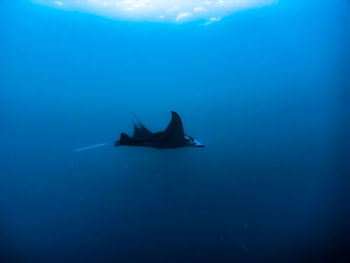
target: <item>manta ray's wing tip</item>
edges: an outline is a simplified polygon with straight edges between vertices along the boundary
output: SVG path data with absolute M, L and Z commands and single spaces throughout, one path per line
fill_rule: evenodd
M 172 110 L 171 113 L 172 117 L 177 116 L 179 116 L 179 114 L 175 111 Z

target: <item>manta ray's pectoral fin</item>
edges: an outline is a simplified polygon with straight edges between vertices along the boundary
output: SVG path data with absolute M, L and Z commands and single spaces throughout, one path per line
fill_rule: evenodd
M 162 141 L 169 147 L 179 147 L 185 145 L 186 141 L 185 140 L 185 136 L 182 122 L 180 117 L 176 112 L 172 111 L 171 110 L 172 118 L 166 130 L 163 132 Z
M 141 138 L 149 136 L 152 134 L 143 124 L 139 121 L 134 113 L 132 113 L 132 114 L 134 118 L 134 133 L 132 137 L 133 138 Z
M 117 142 L 116 142 L 115 146 L 120 145 L 132 145 L 133 143 L 133 139 L 123 132 L 120 135 L 120 140 Z

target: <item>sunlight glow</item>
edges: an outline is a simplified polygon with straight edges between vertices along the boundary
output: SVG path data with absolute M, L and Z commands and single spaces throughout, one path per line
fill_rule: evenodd
M 246 9 L 260 7 L 271 4 L 276 3 L 278 0 L 59 0 L 33 0 L 34 2 L 68 10 L 77 10 L 122 20 L 133 21 L 165 22 L 172 23 L 181 23 L 196 20 L 205 20 L 204 25 L 208 25 L 214 22 L 220 21 L 222 17 L 226 16 L 238 11 Z

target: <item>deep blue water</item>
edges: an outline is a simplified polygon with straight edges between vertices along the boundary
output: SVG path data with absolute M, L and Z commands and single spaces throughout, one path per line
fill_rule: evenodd
M 179 24 L 129 23 L 81 13 L 57 10 L 24 1 L 4 1 L 0 1 L 0 165 L 0 258 L 1 262 L 233 262 L 347 262 L 349 201 L 348 119 L 349 115 L 349 0 L 324 1 L 280 0 L 279 4 L 234 14 L 206 27 L 194 22 Z M 73 152 L 75 148 L 117 140 L 121 131 L 132 133 L 132 111 L 153 131 L 164 129 L 169 121 L 171 109 L 181 114 L 186 132 L 206 143 L 203 149 L 189 148 L 166 150 L 106 146 L 87 151 Z

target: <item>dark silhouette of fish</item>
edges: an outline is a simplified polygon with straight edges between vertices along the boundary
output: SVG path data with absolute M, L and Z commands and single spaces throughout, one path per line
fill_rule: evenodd
M 165 130 L 161 132 L 152 133 L 134 116 L 134 133 L 132 137 L 122 132 L 120 136 L 120 140 L 114 143 L 115 146 L 137 146 L 150 147 L 158 149 L 180 148 L 188 146 L 195 147 L 203 147 L 205 146 L 192 137 L 184 133 L 183 125 L 180 117 L 177 112 L 171 111 L 172 118 L 170 122 Z

